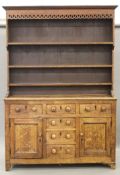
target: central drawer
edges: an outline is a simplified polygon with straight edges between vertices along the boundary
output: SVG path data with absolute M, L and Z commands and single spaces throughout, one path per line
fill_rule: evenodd
M 65 129 L 75 128 L 76 126 L 76 122 L 75 118 L 63 118 L 59 117 L 55 118 L 54 117 L 52 118 L 48 118 L 47 121 L 47 129 L 62 129 L 67 128 Z
M 75 152 L 75 145 L 47 145 L 47 158 L 58 158 L 56 159 L 61 158 L 65 158 L 63 159 L 70 158 L 74 158 L 76 153 Z
M 54 115 L 59 114 L 75 114 L 76 112 L 76 105 L 74 104 L 47 104 L 47 109 L 46 110 L 47 114 L 51 114 L 53 115 L 56 114 Z
M 54 130 L 50 131 L 47 131 L 46 134 L 46 142 L 50 144 L 60 144 L 58 143 L 63 144 L 70 144 L 75 143 L 76 139 L 76 131 L 74 130 L 67 130 L 61 131 L 63 130 L 59 131 L 61 130 L 57 131 L 59 130 Z

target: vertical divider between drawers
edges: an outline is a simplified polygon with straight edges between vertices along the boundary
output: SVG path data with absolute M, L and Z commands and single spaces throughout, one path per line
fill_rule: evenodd
M 48 119 L 44 118 L 43 119 L 43 158 L 46 158 L 47 156 L 47 150 L 46 137 L 46 127 L 47 121 L 46 120 Z
M 79 117 L 76 117 L 76 157 L 79 157 L 79 148 L 80 150 L 79 146 L 80 148 L 79 142 L 80 144 L 79 139 L 79 124 L 80 122 Z

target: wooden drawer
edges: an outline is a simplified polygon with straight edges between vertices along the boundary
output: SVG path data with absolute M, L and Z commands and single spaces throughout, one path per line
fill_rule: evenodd
M 53 130 L 51 131 L 47 131 L 46 134 L 46 142 L 50 144 L 60 144 L 58 143 L 65 144 L 70 144 L 75 143 L 76 137 L 75 139 L 76 133 L 75 135 L 75 130 L 73 131 L 69 130 L 71 131 L 67 130 L 69 131 L 64 130 L 66 131 L 61 131 Z
M 48 104 L 47 107 L 47 114 L 75 114 L 76 112 L 76 105 L 74 104 Z
M 97 111 L 101 114 L 111 114 L 112 112 L 112 108 L 111 104 L 98 104 L 97 107 Z
M 75 145 L 47 145 L 47 158 L 58 158 L 56 159 L 61 158 L 65 158 L 63 159 L 68 158 L 74 158 L 75 156 Z
M 15 116 L 13 115 L 18 116 L 29 116 L 27 117 L 42 114 L 42 105 L 38 104 L 14 104 L 10 106 L 10 113 L 12 116 L 13 117 Z
M 95 113 L 96 113 L 96 105 L 94 104 L 80 104 L 80 114 L 83 114 L 85 116 L 90 116 Z
M 103 116 L 103 117 L 108 115 L 109 116 L 112 112 L 112 108 L 111 104 L 80 104 L 80 111 L 81 117 L 90 117 Z
M 48 118 L 47 121 L 47 129 L 56 129 L 61 128 L 59 129 L 66 128 L 66 129 L 69 128 L 75 128 L 76 124 L 75 120 L 76 122 L 75 118 Z

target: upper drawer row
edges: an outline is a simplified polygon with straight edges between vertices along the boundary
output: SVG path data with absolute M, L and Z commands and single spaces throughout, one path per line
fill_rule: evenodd
M 44 109 L 42 104 L 12 104 L 10 107 L 10 114 L 18 115 L 19 114 L 32 114 L 30 115 L 49 114 L 53 115 L 58 114 L 81 114 L 83 116 L 95 115 L 100 114 L 111 114 L 112 112 L 112 104 L 104 104 L 100 103 L 96 104 L 88 104 L 84 103 L 86 104 L 75 105 L 77 104 L 48 104 L 44 106 Z

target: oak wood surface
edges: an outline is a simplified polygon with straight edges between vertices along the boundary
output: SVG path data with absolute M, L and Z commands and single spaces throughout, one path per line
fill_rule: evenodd
M 8 59 L 7 63 L 8 77 L 8 91 L 5 99 L 5 147 L 6 151 L 5 155 L 6 171 L 10 170 L 13 165 L 18 164 L 66 164 L 99 163 L 108 165 L 112 168 L 115 168 L 116 160 L 115 161 L 116 129 L 116 99 L 113 94 L 114 86 L 114 10 L 117 6 L 77 6 L 29 7 L 14 7 L 3 7 L 6 9 L 7 31 L 7 51 Z

